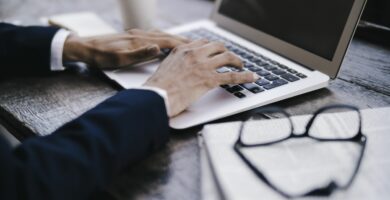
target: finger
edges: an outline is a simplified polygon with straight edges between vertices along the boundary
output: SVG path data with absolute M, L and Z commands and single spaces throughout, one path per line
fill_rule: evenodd
M 196 49 L 196 51 L 201 52 L 199 53 L 203 56 L 209 57 L 213 56 L 217 54 L 220 54 L 227 51 L 229 50 L 223 45 L 225 44 L 217 42 L 212 42 L 210 43 L 209 43 Z
M 160 48 L 163 48 L 172 49 L 178 46 L 186 44 L 186 43 L 181 41 L 174 38 L 168 37 L 157 38 L 151 37 L 144 37 L 145 40 L 151 43 L 153 43 L 159 45 Z
M 188 43 L 192 41 L 188 39 L 180 36 L 176 35 L 169 34 L 158 30 L 150 31 L 145 31 L 137 29 L 133 29 L 126 32 L 130 33 L 134 35 L 141 36 L 143 36 L 157 38 L 168 38 L 180 41 L 184 43 Z
M 150 45 L 148 46 L 142 47 L 138 49 L 135 50 L 122 52 L 119 57 L 120 63 L 120 65 L 124 65 L 133 64 L 133 63 L 138 61 L 143 60 L 150 58 L 153 58 L 159 55 L 160 51 L 160 49 L 158 45 Z
M 252 72 L 230 72 L 228 73 L 218 74 L 218 80 L 220 85 L 235 84 L 249 83 L 257 81 L 259 78 L 260 77 L 256 74 Z
M 182 36 L 178 35 L 171 34 L 163 32 L 159 30 L 155 30 L 153 31 L 147 32 L 147 34 L 153 37 L 167 37 L 176 39 L 181 41 L 185 43 L 187 43 L 191 42 L 191 40 Z
M 203 46 L 209 43 L 209 41 L 205 39 L 200 39 L 202 40 L 196 40 L 190 43 L 182 45 L 181 48 L 186 49 L 192 49 Z
M 240 58 L 231 52 L 225 52 L 221 54 L 219 54 L 217 55 L 211 58 L 210 57 L 209 65 L 211 68 L 215 68 L 216 69 L 225 66 L 231 66 L 241 68 L 243 67 L 243 63 Z
M 176 35 L 168 35 L 164 37 L 171 37 L 184 43 L 191 43 L 189 42 L 193 41 L 188 38 Z

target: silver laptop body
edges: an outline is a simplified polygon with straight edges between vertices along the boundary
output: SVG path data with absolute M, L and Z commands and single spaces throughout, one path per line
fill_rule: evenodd
M 330 79 L 336 77 L 363 10 L 366 0 L 322 0 L 318 1 L 308 0 L 287 1 L 283 0 L 217 0 L 211 20 L 205 20 L 187 24 L 167 30 L 168 33 L 179 34 L 195 39 L 202 38 L 224 42 L 230 49 L 238 54 L 245 62 L 245 69 L 253 71 L 260 74 L 262 82 L 245 85 L 229 85 L 213 89 L 192 105 L 185 112 L 170 120 L 170 127 L 177 129 L 184 129 L 245 111 L 326 87 Z M 125 88 L 139 87 L 146 81 L 157 68 L 161 62 L 157 61 L 140 66 L 104 72 L 107 76 Z M 219 73 L 223 73 L 234 69 L 225 66 Z

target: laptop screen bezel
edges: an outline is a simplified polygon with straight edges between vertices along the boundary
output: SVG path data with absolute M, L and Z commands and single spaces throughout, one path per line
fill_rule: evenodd
M 355 0 L 338 44 L 332 60 L 329 60 L 304 49 L 277 38 L 273 36 L 249 26 L 219 13 L 220 7 L 223 0 L 217 0 L 216 5 L 212 14 L 211 19 L 219 26 L 244 38 L 270 50 L 297 63 L 309 68 L 319 71 L 326 74 L 333 79 L 336 78 L 349 45 L 353 37 L 366 2 L 366 0 Z

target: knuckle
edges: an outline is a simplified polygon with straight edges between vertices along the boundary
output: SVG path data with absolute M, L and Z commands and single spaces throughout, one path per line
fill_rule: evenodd
M 213 44 L 216 48 L 221 50 L 225 50 L 226 48 L 224 44 L 220 42 L 213 42 Z
M 237 58 L 236 54 L 235 54 L 232 52 L 226 52 L 226 54 L 228 57 L 229 58 L 232 60 L 236 60 Z
M 184 55 L 189 57 L 193 57 L 194 53 L 194 50 L 192 49 L 187 49 L 183 51 L 183 53 Z
M 197 59 L 195 59 L 195 56 L 190 56 L 186 59 L 189 61 L 189 64 L 194 65 L 198 65 L 199 63 Z M 200 68 L 204 68 L 204 66 L 202 65 L 197 66 Z
M 173 48 L 172 52 L 175 53 L 181 53 L 185 51 L 187 49 L 183 46 L 177 46 Z
M 173 46 L 178 43 L 176 41 L 174 38 L 170 37 L 163 37 L 162 40 L 163 41 L 168 45 Z
M 180 51 L 182 47 L 175 47 L 174 49 L 173 47 L 172 53 L 175 54 L 176 54 Z
M 228 52 L 228 57 L 229 61 L 235 64 L 240 64 L 241 62 L 240 58 L 238 58 L 238 56 L 232 52 Z
M 235 55 L 231 52 L 224 52 L 222 56 L 223 56 L 225 60 L 226 60 L 230 63 L 234 62 L 236 59 Z
M 193 43 L 197 43 L 206 44 L 210 42 L 206 39 L 199 39 L 201 40 L 197 40 Z

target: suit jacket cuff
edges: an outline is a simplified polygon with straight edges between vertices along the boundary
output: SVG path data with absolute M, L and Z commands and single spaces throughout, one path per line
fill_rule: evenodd
M 167 92 L 163 89 L 155 87 L 143 86 L 139 87 L 134 87 L 129 89 L 147 90 L 152 91 L 156 93 L 161 96 L 164 100 L 165 106 L 167 112 L 167 116 L 171 116 L 170 113 L 171 115 L 171 111 L 170 109 L 168 96 Z

